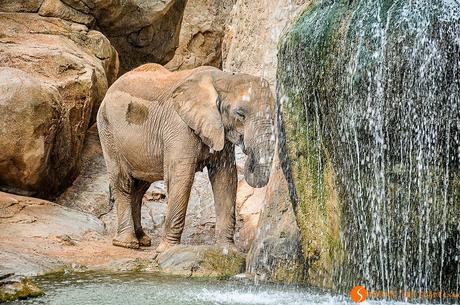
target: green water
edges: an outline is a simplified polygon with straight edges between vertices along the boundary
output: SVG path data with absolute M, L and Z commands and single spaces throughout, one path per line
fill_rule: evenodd
M 159 276 L 151 274 L 139 273 L 82 273 L 55 276 L 38 277 L 35 282 L 45 291 L 45 295 L 38 298 L 8 303 L 14 304 L 87 305 L 121 304 L 125 305 L 150 304 L 174 305 L 179 304 L 198 304 L 202 305 L 211 304 L 271 304 L 275 305 L 318 304 L 353 304 L 345 297 L 337 297 L 324 293 L 297 286 L 257 285 L 253 282 L 206 280 Z M 372 301 L 366 304 L 386 305 L 403 303 Z

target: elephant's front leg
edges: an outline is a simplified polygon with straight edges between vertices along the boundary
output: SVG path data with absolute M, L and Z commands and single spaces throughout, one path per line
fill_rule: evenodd
M 215 233 L 218 244 L 233 245 L 234 241 L 235 223 L 235 208 L 237 185 L 237 172 L 235 160 L 234 145 L 226 145 L 220 156 L 208 166 L 208 171 L 213 191 L 216 214 L 216 226 Z
M 176 158 L 166 163 L 166 181 L 168 192 L 168 204 L 165 222 L 165 229 L 164 238 L 156 250 L 157 254 L 163 252 L 174 245 L 179 244 L 184 227 L 186 212 L 191 190 L 193 184 L 196 167 L 196 158 L 192 157 L 188 157 L 184 158 Z

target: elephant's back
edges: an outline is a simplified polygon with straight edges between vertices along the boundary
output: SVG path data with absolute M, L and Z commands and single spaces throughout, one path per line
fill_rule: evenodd
M 189 70 L 184 70 L 175 72 L 171 72 L 162 66 L 157 64 L 146 64 L 135 69 L 121 76 L 109 89 L 107 93 L 108 94 L 114 93 L 116 91 L 121 91 L 127 93 L 131 96 L 145 100 L 162 104 L 167 101 L 175 89 L 186 79 L 193 74 L 217 68 L 205 66 Z

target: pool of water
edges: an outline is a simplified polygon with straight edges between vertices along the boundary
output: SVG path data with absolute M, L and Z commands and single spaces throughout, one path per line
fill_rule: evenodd
M 120 274 L 106 273 L 81 273 L 77 274 L 57 275 L 37 278 L 36 282 L 45 292 L 44 296 L 38 298 L 13 302 L 8 304 L 86 305 L 121 304 L 125 305 L 150 304 L 174 305 L 179 304 L 196 304 L 205 305 L 209 304 L 236 305 L 248 304 L 252 305 L 265 304 L 269 305 L 324 304 L 355 304 L 344 297 L 339 297 L 297 286 L 259 285 L 237 281 L 200 280 L 160 276 L 142 273 L 124 273 Z M 394 302 L 374 301 L 368 301 L 364 304 L 386 305 L 403 304 Z

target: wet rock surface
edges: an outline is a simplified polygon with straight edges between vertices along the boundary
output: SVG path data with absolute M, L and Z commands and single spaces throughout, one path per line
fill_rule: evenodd
M 231 248 L 219 246 L 207 246 L 203 245 L 197 246 L 185 246 L 180 245 L 172 247 L 157 257 L 158 264 L 161 272 L 176 275 L 180 275 L 190 277 L 229 277 L 244 272 L 245 268 L 245 255 Z
M 286 159 L 283 165 L 289 176 L 291 196 L 297 207 L 297 216 L 304 240 L 305 255 L 309 258 L 318 257 L 309 270 L 309 279 L 317 285 L 335 286 L 345 291 L 354 286 L 358 277 L 367 289 L 395 291 L 429 291 L 458 292 L 460 275 L 460 229 L 459 225 L 460 197 L 460 113 L 458 73 L 460 69 L 460 53 L 452 50 L 458 50 L 460 5 L 441 1 L 432 6 L 415 6 L 407 2 L 393 2 L 390 8 L 387 1 L 355 1 L 348 3 L 313 1 L 285 34 L 280 45 L 278 70 L 280 115 L 283 119 L 284 155 Z
M 276 157 L 273 172 L 268 185 L 265 191 L 264 202 L 265 204 L 258 223 L 255 237 L 247 256 L 247 272 L 262 280 L 273 282 L 293 283 L 304 282 L 306 273 L 307 265 L 303 253 L 300 231 L 295 220 L 295 214 L 289 197 L 289 193 L 286 181 L 279 162 Z

